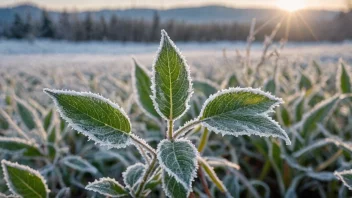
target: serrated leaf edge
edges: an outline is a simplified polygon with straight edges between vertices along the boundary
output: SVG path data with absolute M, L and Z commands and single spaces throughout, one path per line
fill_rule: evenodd
M 283 138 L 286 143 L 286 145 L 291 145 L 291 142 L 287 134 L 281 127 L 278 122 L 269 117 L 268 114 L 274 112 L 274 108 L 285 102 L 280 98 L 278 98 L 272 95 L 268 92 L 265 92 L 260 89 L 248 87 L 250 88 L 246 88 L 232 87 L 227 89 L 221 90 L 216 93 L 211 95 L 205 102 L 197 119 L 201 121 L 201 125 L 218 134 L 220 133 L 222 136 L 227 135 L 237 136 L 244 135 L 256 135 L 262 137 L 270 137 Z M 284 138 L 278 135 L 274 134 L 270 134 L 260 133 L 256 131 L 249 128 L 245 131 L 238 132 L 235 134 L 213 127 L 206 123 L 202 122 L 201 118 L 204 112 L 204 111 L 208 104 L 219 96 L 229 93 L 237 93 L 239 92 L 248 92 L 260 95 L 263 95 L 267 97 L 272 100 L 276 101 L 268 110 L 262 113 L 258 114 L 259 115 L 268 119 L 269 120 L 280 129 L 280 131 L 284 137 Z
M 187 76 L 189 83 L 188 93 L 189 93 L 187 98 L 185 102 L 186 104 L 186 108 L 184 112 L 177 117 L 172 120 L 176 120 L 183 116 L 188 110 L 190 107 L 189 102 L 193 94 L 193 88 L 192 80 L 190 75 L 191 73 L 190 68 L 185 58 L 177 47 L 168 35 L 166 31 L 163 28 L 161 31 L 161 35 L 160 44 L 153 62 L 152 67 L 151 87 L 152 93 L 151 98 L 155 109 L 162 118 L 170 122 L 169 118 L 165 117 L 161 111 L 160 110 L 158 105 L 156 101 L 156 87 L 155 76 L 156 72 L 155 69 L 156 63 L 159 57 L 163 47 L 165 38 L 169 41 L 170 45 L 174 48 L 176 52 L 180 57 L 185 66 L 188 75 Z
M 17 195 L 18 195 L 14 187 L 10 181 L 10 180 L 6 166 L 8 166 L 25 171 L 29 172 L 34 175 L 36 176 L 42 181 L 46 191 L 46 198 L 50 197 L 48 195 L 50 192 L 45 179 L 39 172 L 29 167 L 30 166 L 21 165 L 16 162 L 14 163 L 3 159 L 2 161 L 1 159 L 1 164 L 4 175 L 4 179 L 6 182 L 6 184 L 11 192 Z
M 183 185 L 187 190 L 192 189 L 192 183 L 197 176 L 198 163 L 197 159 L 199 156 L 199 154 L 197 150 L 193 144 L 190 140 L 183 138 L 179 138 L 181 139 L 174 140 L 174 142 L 186 142 L 190 144 L 196 156 L 193 160 L 193 164 L 195 167 L 196 168 L 192 171 L 191 176 L 192 179 L 189 185 L 180 180 L 177 175 L 170 170 L 163 162 L 160 155 L 158 154 L 162 153 L 160 151 L 160 145 L 161 145 L 165 142 L 171 141 L 169 139 L 165 139 L 159 142 L 157 149 L 157 158 L 162 169 L 166 171 L 169 175 L 175 178 L 177 182 Z
M 91 189 L 90 186 L 95 185 L 101 183 L 105 181 L 108 181 L 113 183 L 117 185 L 123 189 L 125 189 L 124 186 L 123 186 L 118 182 L 114 179 L 109 177 L 105 177 L 101 178 L 99 180 L 95 180 L 94 182 L 89 182 L 87 186 L 86 185 L 85 189 L 88 190 L 99 193 L 106 196 L 117 197 L 122 197 L 127 195 L 129 193 L 124 194 L 120 196 L 112 195 L 104 192 L 100 192 L 100 191 L 95 189 Z
M 120 111 L 127 119 L 130 125 L 131 130 L 132 129 L 132 125 L 130 120 L 128 116 L 124 110 L 117 104 L 106 98 L 98 94 L 93 93 L 89 92 L 78 92 L 70 90 L 55 90 L 46 88 L 42 90 L 51 98 L 52 98 L 57 108 L 56 108 L 60 115 L 60 117 L 64 119 L 73 129 L 86 136 L 91 140 L 95 141 L 97 145 L 98 144 L 102 146 L 106 146 L 109 148 L 113 147 L 118 149 L 121 148 L 125 148 L 129 145 L 131 144 L 131 140 L 129 138 L 125 144 L 115 145 L 110 144 L 99 140 L 92 135 L 76 125 L 74 123 L 71 119 L 64 115 L 62 111 L 62 107 L 57 101 L 55 97 L 51 96 L 48 92 L 51 92 L 61 94 L 65 94 L 75 96 L 82 96 L 95 98 L 103 101 L 107 103 Z M 128 133 L 124 133 L 130 136 L 131 132 L 131 131 Z

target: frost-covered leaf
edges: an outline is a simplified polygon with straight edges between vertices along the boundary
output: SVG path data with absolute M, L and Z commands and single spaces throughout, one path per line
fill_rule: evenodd
M 23 139 L 18 138 L 0 137 L 0 153 L 3 152 L 12 154 L 15 153 L 21 153 L 21 155 L 28 157 L 35 157 L 42 156 L 41 151 L 40 153 L 39 145 L 30 142 Z
M 53 111 L 51 108 L 50 110 L 44 118 L 44 121 L 43 126 L 46 131 L 48 131 L 48 129 L 51 123 L 53 115 Z
M 310 132 L 314 131 L 317 127 L 317 124 L 323 121 L 327 118 L 329 114 L 334 108 L 339 100 L 339 96 L 335 96 L 331 98 L 326 100 L 325 100 L 317 105 L 310 111 L 305 114 L 304 115 L 302 119 L 303 124 L 302 125 L 302 132 L 303 136 L 304 136 Z
M 280 125 L 267 115 L 274 110 L 272 109 L 282 103 L 282 100 L 262 91 L 258 89 L 246 88 L 231 88 L 226 90 L 221 91 L 216 94 L 211 96 L 205 103 L 198 118 L 202 125 L 210 130 L 223 135 L 232 135 L 236 136 L 243 135 L 256 135 L 268 137 L 269 136 L 278 137 L 284 139 L 287 145 L 291 143 L 289 138 L 284 130 L 280 127 Z
M 312 83 L 311 81 L 305 74 L 301 73 L 299 84 L 299 88 L 302 89 L 308 90 L 312 88 Z
M 346 171 L 337 172 L 337 170 L 334 174 L 337 178 L 343 182 L 346 187 L 348 187 L 349 190 L 352 190 L 352 170 L 344 170 Z
M 9 128 L 9 124 L 5 118 L 0 114 L 0 129 L 8 130 L 7 129 Z
M 4 160 L 2 160 L 1 163 L 6 183 L 11 192 L 24 198 L 34 198 L 32 197 L 41 198 L 47 198 L 50 191 L 47 186 L 45 179 L 41 176 L 39 172 L 30 168 L 26 166 Z
M 175 120 L 182 116 L 186 111 L 189 107 L 188 103 L 192 94 L 192 84 L 191 80 L 189 67 L 177 48 L 173 42 L 166 33 L 163 29 L 161 32 L 162 35 L 159 49 L 155 61 L 153 65 L 152 80 L 152 98 L 154 106 L 160 116 L 167 120 Z
M 66 198 L 70 197 L 70 188 L 62 188 L 57 194 L 55 197 L 56 198 Z
M 175 178 L 177 182 L 182 184 L 188 191 L 190 191 L 192 182 L 196 175 L 197 165 L 197 158 L 198 154 L 196 149 L 192 143 L 188 140 L 184 139 L 180 139 L 172 141 L 168 140 L 164 140 L 159 143 L 157 151 L 157 156 L 159 163 L 163 170 L 167 172 L 171 177 Z
M 115 180 L 111 178 L 100 178 L 100 179 L 88 184 L 85 188 L 86 189 L 92 191 L 97 192 L 103 195 L 111 197 L 123 197 L 128 195 L 127 191 L 124 188 L 124 187 Z
M 17 101 L 17 109 L 21 119 L 25 125 L 29 130 L 36 128 L 36 124 L 33 117 L 32 113 L 29 109 L 29 108 L 26 104 L 22 103 L 19 101 Z
M 107 99 L 106 99 L 99 95 L 90 93 L 82 92 L 67 91 L 44 89 L 44 92 L 48 94 L 54 101 L 61 115 L 66 121 L 70 123 L 73 128 L 103 146 L 113 147 L 118 148 L 125 147 L 130 144 L 131 124 L 129 119 L 125 112 L 116 104 Z
M 162 183 L 163 189 L 166 195 L 171 198 L 187 198 L 190 192 L 187 188 L 186 188 L 180 183 L 179 183 L 177 179 L 170 175 L 165 171 L 163 171 L 162 178 Z
M 301 120 L 304 113 L 304 106 L 305 108 L 304 103 L 305 105 L 304 101 L 304 97 L 303 95 L 299 97 L 294 104 L 294 113 L 296 122 L 300 121 Z
M 134 59 L 134 65 L 132 75 L 133 86 L 134 92 L 136 99 L 137 104 L 139 105 L 142 110 L 143 110 L 149 115 L 153 117 L 158 118 L 159 116 L 154 107 L 153 102 L 151 98 L 152 93 L 151 86 L 151 80 L 149 76 L 149 72 L 141 65 L 136 61 Z
M 345 64 L 341 61 L 339 64 L 339 68 L 337 74 L 337 79 L 336 81 L 337 85 L 337 89 L 340 90 L 341 93 L 350 93 L 352 92 L 352 88 L 350 75 L 346 69 L 345 66 Z
M 126 186 L 128 188 L 131 190 L 134 190 L 135 185 L 140 182 L 140 180 L 142 177 L 144 173 L 145 167 L 146 166 L 141 163 L 136 163 L 136 164 L 129 166 L 126 170 L 122 175 L 123 175 L 123 179 Z
M 272 78 L 270 78 L 270 79 L 266 81 L 264 86 L 264 90 L 273 94 L 277 93 L 276 92 L 276 84 L 274 79 Z
M 82 158 L 79 156 L 68 156 L 64 158 L 63 157 L 62 161 L 65 165 L 73 169 L 83 172 L 89 172 L 93 174 L 95 174 L 97 171 L 97 169 L 86 160 Z

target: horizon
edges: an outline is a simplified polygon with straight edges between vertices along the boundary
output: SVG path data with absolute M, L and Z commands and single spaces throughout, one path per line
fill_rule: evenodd
M 42 2 L 44 0 L 24 1 L 9 0 L 5 0 L 0 3 L 0 8 L 12 8 L 17 6 L 26 5 L 30 5 L 49 10 L 54 11 L 60 11 L 64 10 L 71 11 L 87 11 L 108 10 L 112 10 L 117 9 L 121 10 L 134 9 L 150 9 L 165 10 L 183 8 L 192 8 L 212 6 L 220 6 L 232 8 L 243 9 L 281 9 L 277 4 L 278 0 L 270 0 L 264 4 L 265 3 L 258 3 L 259 0 L 252 0 L 248 1 L 240 0 L 230 3 L 223 1 L 201 0 L 197 0 L 197 5 L 194 0 L 193 3 L 187 3 L 187 1 L 181 1 L 181 3 L 177 3 L 173 1 L 166 6 L 163 0 L 158 1 L 159 5 L 157 2 L 146 4 L 148 3 L 139 3 L 135 0 L 127 1 L 123 4 L 116 5 L 112 4 L 102 3 L 98 5 L 89 4 L 88 6 L 76 6 L 83 0 L 75 0 L 76 4 L 55 5 Z M 326 1 L 321 4 L 316 1 L 320 0 L 305 0 L 305 7 L 301 10 L 317 10 L 336 11 L 340 11 L 345 10 L 345 6 L 342 0 L 337 0 L 340 2 L 333 2 L 334 6 L 330 5 L 332 0 Z

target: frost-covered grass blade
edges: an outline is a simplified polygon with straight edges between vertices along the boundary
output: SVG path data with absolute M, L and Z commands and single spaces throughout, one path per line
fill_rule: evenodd
M 23 139 L 16 138 L 0 137 L 0 154 L 1 152 L 13 154 L 15 153 L 19 153 L 22 155 L 26 157 L 38 157 L 43 155 L 40 150 L 39 145 L 36 144 L 25 140 Z
M 347 170 L 339 172 L 337 171 L 334 173 L 337 178 L 343 182 L 346 187 L 348 187 L 349 190 L 352 190 L 352 170 Z
M 68 156 L 64 158 L 63 157 L 62 161 L 65 165 L 73 169 L 83 172 L 89 172 L 93 174 L 97 173 L 97 169 L 86 160 L 82 158 L 79 156 Z

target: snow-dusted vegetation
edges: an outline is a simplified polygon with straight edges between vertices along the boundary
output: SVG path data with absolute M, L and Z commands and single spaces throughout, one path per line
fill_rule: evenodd
M 273 43 L 269 36 L 264 43 L 235 43 L 227 42 L 202 44 L 198 43 L 174 43 L 163 30 L 160 46 L 156 44 L 110 43 L 79 43 L 40 41 L 30 43 L 15 41 L 0 41 L 0 155 L 2 162 L 0 185 L 1 196 L 40 197 L 189 197 L 297 197 L 309 194 L 315 197 L 349 197 L 352 179 L 351 112 L 352 86 L 351 82 L 352 44 L 348 42 L 342 44 L 320 43 Z

